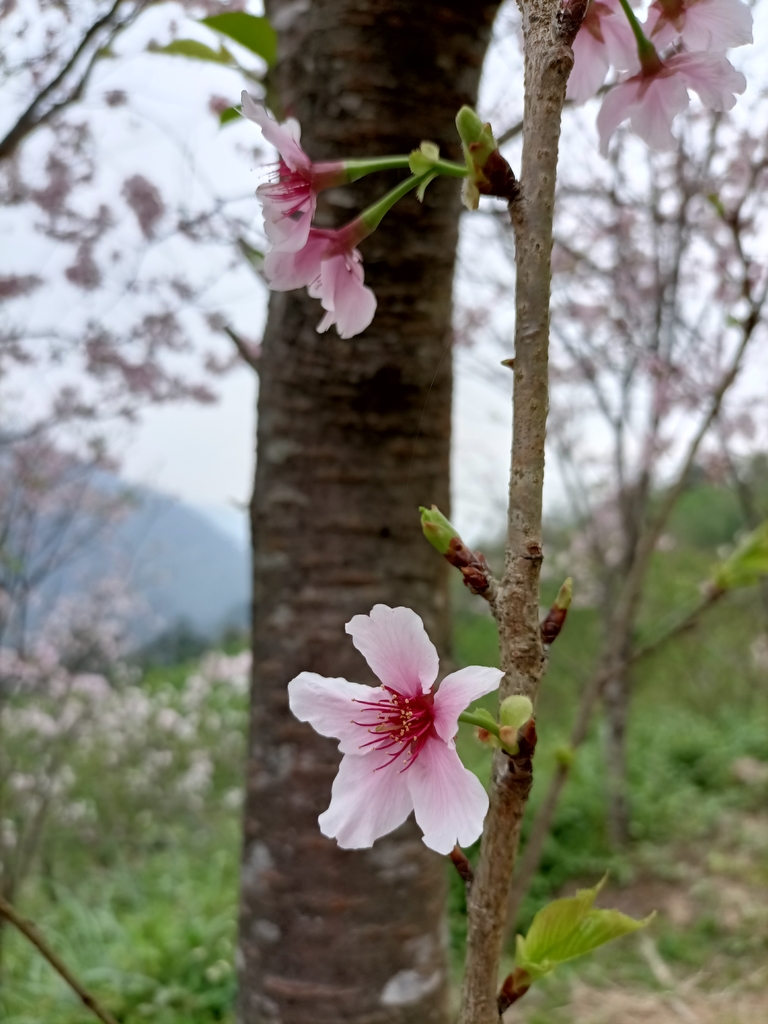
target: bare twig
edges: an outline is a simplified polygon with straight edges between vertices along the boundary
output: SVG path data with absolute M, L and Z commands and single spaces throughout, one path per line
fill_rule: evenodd
M 54 969 L 66 982 L 89 1010 L 105 1024 L 119 1024 L 112 1014 L 99 1004 L 95 997 L 87 991 L 57 954 L 49 945 L 33 922 L 21 916 L 15 908 L 0 895 L 0 916 L 15 926 L 38 950 Z
M 257 373 L 259 373 L 259 355 L 252 345 L 247 342 L 228 325 L 226 325 L 222 328 L 232 341 L 243 361 L 253 369 Z
M 555 186 L 561 118 L 567 81 L 573 62 L 572 43 L 587 4 L 572 3 L 566 18 L 554 0 L 521 0 L 525 59 L 525 97 L 520 196 L 509 205 L 515 237 L 516 291 L 512 455 L 505 568 L 493 609 L 499 631 L 501 664 L 505 672 L 499 691 L 500 700 L 514 693 L 535 698 L 545 662 L 539 623 L 539 577 L 542 558 L 542 495 L 548 388 L 549 315 Z M 468 902 L 467 952 L 459 1024 L 497 1024 L 499 1017 L 498 973 L 505 932 L 507 898 L 524 810 L 532 783 L 532 757 L 535 747 L 535 727 L 532 718 L 519 739 L 519 754 L 511 757 L 499 750 L 493 758 L 490 801 L 475 878 Z

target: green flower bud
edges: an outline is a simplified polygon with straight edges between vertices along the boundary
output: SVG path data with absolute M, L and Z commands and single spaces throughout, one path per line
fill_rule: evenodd
M 501 701 L 499 717 L 501 725 L 517 730 L 523 726 L 533 714 L 533 706 L 531 701 L 528 697 L 521 695 L 512 695 Z
M 568 577 L 561 586 L 554 603 L 553 607 L 559 610 L 568 611 L 572 600 L 573 586 L 572 578 Z
M 422 529 L 425 537 L 439 553 L 445 555 L 448 551 L 451 540 L 460 536 L 447 518 L 442 514 L 436 506 L 432 505 L 431 509 L 420 507 Z

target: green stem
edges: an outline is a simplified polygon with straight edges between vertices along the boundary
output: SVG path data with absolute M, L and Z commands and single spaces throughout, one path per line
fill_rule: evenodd
M 379 200 L 364 210 L 360 215 L 358 219 L 367 230 L 367 235 L 375 230 L 388 211 L 403 197 L 410 191 L 418 186 L 428 175 L 412 175 L 402 181 L 399 185 L 392 189 Z
M 395 156 L 358 159 L 352 159 L 343 161 L 349 183 L 355 181 L 369 174 L 385 170 L 409 167 L 410 155 L 393 155 Z M 465 177 L 467 173 L 466 165 L 438 158 L 431 169 L 436 173 L 456 177 Z
M 498 724 L 492 723 L 487 718 L 473 714 L 471 711 L 466 711 L 459 714 L 458 721 L 481 728 L 499 738 L 499 731 Z
M 343 160 L 343 162 L 349 183 L 355 181 L 371 173 L 390 169 L 409 168 L 409 155 L 395 155 L 394 156 L 371 158 Z
M 629 22 L 637 43 L 638 54 L 643 71 L 655 72 L 662 64 L 654 45 L 645 35 L 641 26 L 628 0 L 618 0 Z

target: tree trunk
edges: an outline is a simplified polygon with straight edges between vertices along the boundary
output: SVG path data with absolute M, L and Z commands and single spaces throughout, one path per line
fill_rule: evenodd
M 607 794 L 608 833 L 611 844 L 617 850 L 623 849 L 628 844 L 630 837 L 630 814 L 627 775 L 627 744 L 626 739 L 631 693 L 628 664 L 623 663 L 612 673 L 605 686 L 604 695 L 607 728 L 606 741 Z
M 411 195 L 400 203 L 363 247 L 366 278 L 380 302 L 375 320 L 365 334 L 346 341 L 314 331 L 323 310 L 303 293 L 272 295 L 261 361 L 257 468 L 252 511 L 254 565 L 253 684 L 242 881 L 239 1018 L 242 1024 L 429 1024 L 446 1021 L 448 988 L 444 912 L 445 865 L 424 844 L 411 821 L 367 851 L 343 851 L 320 834 L 317 817 L 327 806 L 339 758 L 335 744 L 291 718 L 285 684 L 301 670 L 374 682 L 343 628 L 346 621 L 378 602 L 415 608 L 443 655 L 450 645 L 446 565 L 421 537 L 417 505 L 433 503 L 448 508 L 451 381 L 451 293 L 460 205 L 458 183 L 440 178 L 429 187 L 423 207 Z M 272 0 L 267 11 L 280 36 L 280 55 L 273 82 L 284 112 L 300 119 L 306 151 L 315 159 L 408 152 L 426 138 L 438 142 L 446 156 L 461 159 L 453 119 L 461 103 L 473 103 L 496 4 L 461 0 L 313 0 Z M 399 176 L 375 175 L 350 188 L 324 194 L 317 218 L 322 225 L 340 225 L 392 185 Z

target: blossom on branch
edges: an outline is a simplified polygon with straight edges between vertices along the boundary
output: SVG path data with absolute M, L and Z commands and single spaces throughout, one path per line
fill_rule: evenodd
M 659 47 L 667 46 L 680 37 L 687 50 L 698 51 L 712 50 L 721 51 L 753 42 L 752 30 L 753 16 L 749 6 L 741 0 L 655 0 L 649 10 L 645 30 L 652 42 Z
M 427 846 L 446 855 L 457 845 L 468 846 L 480 836 L 488 804 L 486 791 L 475 775 L 463 766 L 454 745 L 459 714 L 473 701 L 497 688 L 503 674 L 500 669 L 472 666 L 446 676 L 436 691 L 434 685 L 438 670 L 438 653 L 426 634 L 421 618 L 409 608 L 375 605 L 370 614 L 354 616 L 345 628 L 382 685 L 374 688 L 340 679 L 330 679 L 305 671 L 288 683 L 290 709 L 299 720 L 309 722 L 318 733 L 338 739 L 343 758 L 333 786 L 330 807 L 318 818 L 322 832 L 345 848 L 371 847 L 375 840 L 401 825 L 413 809 Z
M 321 191 L 344 183 L 349 179 L 343 161 L 313 163 L 300 145 L 300 126 L 294 118 L 280 125 L 270 117 L 264 107 L 254 101 L 244 90 L 241 97 L 243 115 L 260 126 L 265 140 L 277 149 L 280 157 L 277 180 L 257 187 L 257 194 L 263 206 L 266 234 L 274 249 L 287 252 L 295 252 L 305 247 L 316 208 L 317 194 Z
M 736 94 L 746 91 L 745 76 L 736 70 L 721 52 L 679 53 L 665 60 L 658 58 L 647 62 L 640 73 L 623 81 L 606 95 L 597 119 L 601 152 L 607 154 L 609 139 L 624 120 L 629 119 L 632 128 L 653 150 L 673 149 L 677 145 L 670 126 L 676 115 L 684 111 L 689 105 L 689 89 L 697 93 L 703 105 L 711 110 L 724 111 L 732 109 L 736 102 Z
M 610 66 L 622 71 L 635 72 L 639 66 L 637 46 L 631 27 L 618 0 L 590 0 L 584 19 L 573 43 L 574 63 L 568 83 L 567 98 L 577 104 L 584 103 L 596 95 L 605 80 Z
M 361 254 L 355 247 L 356 241 L 363 235 L 357 220 L 338 230 L 311 228 L 305 245 L 300 251 L 271 250 L 265 257 L 264 271 L 271 290 L 286 291 L 306 286 L 312 297 L 319 298 L 326 312 L 317 329 L 321 333 L 336 323 L 339 335 L 345 339 L 361 333 L 372 321 L 376 308 L 376 298 L 372 290 L 365 286 Z

